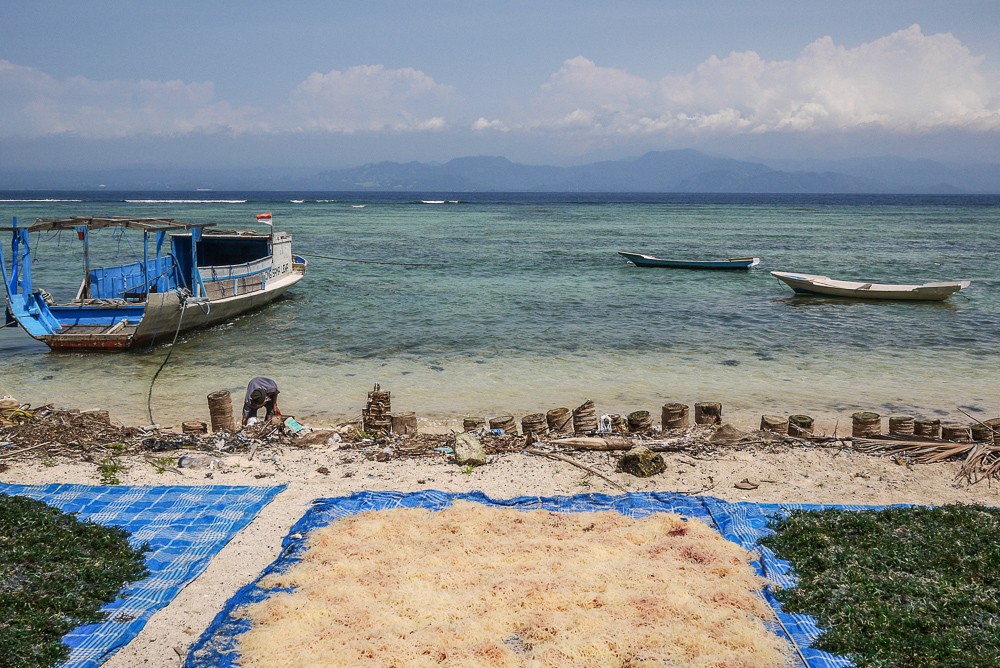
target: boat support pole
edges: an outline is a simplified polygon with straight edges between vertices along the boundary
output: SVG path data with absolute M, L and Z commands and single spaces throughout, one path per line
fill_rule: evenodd
M 143 290 L 148 296 L 150 290 L 149 281 L 148 254 L 149 238 L 149 234 L 148 230 L 144 230 L 143 235 L 143 268 L 142 266 L 143 282 L 144 287 Z
M 14 288 L 14 284 L 8 277 L 6 266 L 6 261 L 3 254 L 2 245 L 0 245 L 0 275 L 3 281 L 5 290 L 8 297 L 11 295 Z M 16 249 L 15 244 L 17 221 L 16 217 L 13 218 L 12 235 L 12 260 L 16 260 Z M 12 265 L 12 272 L 14 268 Z
M 89 228 L 85 225 L 77 228 L 78 236 L 84 243 L 84 268 L 85 272 L 84 281 L 84 288 L 82 296 L 85 299 L 91 299 L 91 293 L 90 265 L 89 248 Z
M 192 294 L 195 298 L 199 298 L 203 296 L 200 288 L 201 284 L 197 258 L 197 246 L 201 239 L 202 231 L 201 227 L 193 227 L 191 231 L 191 237 L 192 241 L 191 246 L 191 290 Z
M 156 263 L 158 271 L 160 272 L 157 277 L 157 281 L 159 284 L 159 278 L 163 275 L 164 271 L 160 269 L 160 265 L 159 260 L 161 256 L 162 247 L 166 237 L 166 233 L 162 231 L 158 231 L 156 234 Z M 170 280 L 172 284 L 175 274 L 172 273 Z
M 15 283 L 14 288 L 16 293 L 17 285 L 16 283 L 20 283 L 22 295 L 30 295 L 33 290 L 32 280 L 31 263 L 29 240 L 29 234 L 27 228 L 20 228 L 17 233 L 19 237 L 20 255 L 20 263 L 21 277 L 12 279 Z M 17 262 L 17 257 L 14 261 Z

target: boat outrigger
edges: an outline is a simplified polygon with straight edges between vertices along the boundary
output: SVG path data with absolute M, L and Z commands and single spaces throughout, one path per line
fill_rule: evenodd
M 286 232 L 218 231 L 210 229 L 215 223 L 192 223 L 160 218 L 78 216 L 64 219 L 38 219 L 31 225 L 19 227 L 15 217 L 11 228 L 0 228 L 12 233 L 12 256 L 10 274 L 0 248 L 0 268 L 6 293 L 8 324 L 19 324 L 29 335 L 56 350 L 120 350 L 147 345 L 178 332 L 214 325 L 272 302 L 304 277 L 307 260 L 291 253 L 291 236 Z M 33 286 L 30 233 L 74 231 L 83 245 L 84 277 L 74 300 L 57 304 L 48 292 Z M 142 257 L 125 265 L 91 268 L 90 235 L 107 227 L 143 232 Z M 270 225 L 271 214 L 257 215 L 258 221 Z

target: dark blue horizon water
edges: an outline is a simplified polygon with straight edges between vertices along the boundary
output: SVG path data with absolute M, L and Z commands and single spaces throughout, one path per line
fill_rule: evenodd
M 961 417 L 960 409 L 980 415 L 1000 414 L 1000 393 L 994 380 L 1000 361 L 1000 195 L 742 195 L 579 193 L 78 192 L 0 193 L 0 216 L 27 224 L 37 217 L 81 215 L 161 216 L 241 227 L 252 227 L 254 214 L 271 209 L 276 227 L 293 233 L 295 252 L 310 258 L 308 277 L 281 302 L 232 324 L 185 336 L 155 388 L 162 414 L 180 419 L 202 411 L 206 393 L 224 387 L 237 394 L 252 374 L 275 377 L 300 415 L 335 419 L 359 413 L 367 391 L 377 381 L 393 390 L 396 408 L 435 417 L 532 412 L 594 399 L 601 411 L 654 410 L 664 401 L 721 401 L 735 411 L 838 415 L 859 408 Z M 27 400 L 75 405 L 94 400 L 114 402 L 113 412 L 128 417 L 145 414 L 145 392 L 165 349 L 113 356 L 53 354 L 14 328 L 0 331 L 0 390 Z M 767 273 L 774 269 L 893 283 L 972 279 L 972 287 L 945 303 L 884 303 L 796 297 Z M 760 256 L 760 269 L 734 273 L 639 269 L 621 261 L 619 249 L 689 259 Z M 72 239 L 40 239 L 35 283 L 60 297 L 56 284 L 72 293 L 81 276 Z M 107 263 L 133 259 L 126 243 L 108 243 Z

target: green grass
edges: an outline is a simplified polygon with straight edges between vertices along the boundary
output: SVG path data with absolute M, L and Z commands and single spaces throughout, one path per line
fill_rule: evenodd
M 760 541 L 793 566 L 798 582 L 796 587 L 775 592 L 786 612 L 811 614 L 824 630 L 814 647 L 850 657 L 859 667 L 980 668 L 1000 666 L 1000 510 L 975 506 L 953 505 L 936 508 L 892 508 L 879 511 L 794 511 L 786 518 L 771 522 L 776 533 Z
M 128 533 L 123 530 L 80 521 L 73 515 L 63 513 L 40 502 L 25 497 L 0 495 L 0 666 L 16 666 L 25 668 L 48 667 L 64 661 L 70 653 L 60 638 L 79 624 L 101 622 L 105 616 L 98 609 L 114 599 L 123 586 L 147 575 L 142 554 L 146 546 L 135 550 L 127 542 Z

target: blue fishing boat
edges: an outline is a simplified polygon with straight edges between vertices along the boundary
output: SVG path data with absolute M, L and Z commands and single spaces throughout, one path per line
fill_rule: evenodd
M 54 350 L 122 350 L 166 340 L 180 332 L 214 325 L 272 302 L 305 277 L 306 259 L 292 254 L 290 233 L 273 230 L 269 213 L 257 215 L 257 221 L 269 226 L 269 231 L 217 231 L 212 223 L 193 223 L 157 218 L 79 216 L 63 219 L 39 219 L 30 225 L 2 228 L 12 233 L 10 272 L 0 248 L 0 268 L 6 293 L 8 324 L 15 323 Z M 84 275 L 74 299 L 58 304 L 47 291 L 33 286 L 30 234 L 41 232 L 74 232 L 82 247 Z M 112 227 L 116 234 L 142 233 L 141 257 L 130 263 L 108 267 L 91 268 L 91 235 Z
M 710 261 L 678 260 L 657 258 L 653 256 L 638 253 L 619 251 L 618 254 L 625 257 L 627 261 L 638 267 L 650 267 L 696 269 L 732 270 L 752 268 L 760 263 L 760 259 L 755 257 L 744 257 Z

